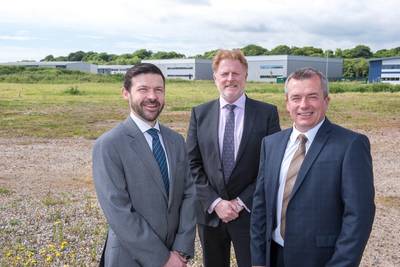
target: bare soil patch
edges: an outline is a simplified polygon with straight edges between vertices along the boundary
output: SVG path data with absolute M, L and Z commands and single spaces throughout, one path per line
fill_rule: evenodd
M 59 266 L 63 264 L 91 266 L 96 266 L 103 244 L 106 227 L 105 221 L 97 203 L 91 176 L 91 151 L 94 140 L 74 139 L 0 138 L 0 266 L 6 266 L 16 263 L 23 263 L 34 258 L 39 266 L 46 265 Z M 396 128 L 373 129 L 364 133 L 368 135 L 371 142 L 374 166 L 377 211 L 372 234 L 363 257 L 361 266 L 400 266 L 400 171 L 398 167 L 400 162 L 400 133 Z M 192 266 L 201 266 L 201 253 L 197 242 L 196 258 Z M 185 129 L 178 123 L 180 132 Z

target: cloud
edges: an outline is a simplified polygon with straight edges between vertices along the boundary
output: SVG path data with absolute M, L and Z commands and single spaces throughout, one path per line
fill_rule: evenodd
M 270 49 L 280 44 L 286 44 L 290 46 L 301 46 L 310 45 L 324 49 L 349 48 L 360 43 L 368 45 L 373 49 L 390 48 L 400 45 L 400 22 L 398 18 L 398 0 L 374 1 L 370 0 L 360 1 L 337 0 L 333 1 L 323 0 L 318 1 L 306 0 L 301 1 L 287 0 L 252 0 L 248 1 L 234 0 L 115 0 L 111 3 L 107 0 L 76 0 L 62 1 L 38 0 L 34 1 L 24 0 L 5 1 L 0 11 L 0 40 L 21 47 L 22 42 L 27 50 L 45 47 L 50 49 L 47 54 L 63 55 L 63 50 L 75 51 L 79 50 L 117 53 L 128 53 L 140 48 L 156 51 L 165 50 L 173 50 L 189 56 L 218 48 L 236 48 L 251 44 L 257 44 Z
M 0 35 L 0 40 L 4 40 L 19 41 L 25 41 L 34 39 L 34 38 L 26 36 L 20 36 L 4 35 Z

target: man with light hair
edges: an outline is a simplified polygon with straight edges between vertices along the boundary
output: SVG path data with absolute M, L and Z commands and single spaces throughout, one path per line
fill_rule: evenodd
M 187 143 L 191 170 L 196 186 L 197 205 L 196 210 L 198 227 L 203 253 L 204 267 L 230 267 L 230 250 L 232 241 L 235 252 L 238 267 L 251 267 L 249 226 L 253 195 L 258 168 L 261 139 L 265 136 L 274 133 L 280 130 L 278 114 L 275 106 L 249 98 L 245 93 L 248 64 L 241 50 L 219 50 L 212 61 L 213 73 L 215 84 L 220 94 L 219 98 L 193 108 L 188 132 Z

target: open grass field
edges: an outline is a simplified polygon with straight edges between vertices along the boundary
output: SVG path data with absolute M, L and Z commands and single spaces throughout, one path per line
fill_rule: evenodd
M 106 225 L 101 211 L 98 206 L 91 178 L 91 149 L 93 140 L 125 118 L 128 113 L 127 103 L 120 97 L 120 83 L 68 83 L 64 84 L 34 83 L 0 83 L 0 266 L 96 266 L 104 240 Z M 332 94 L 328 117 L 334 122 L 364 133 L 370 137 L 374 162 L 377 212 L 373 231 L 362 261 L 362 266 L 400 266 L 400 225 L 400 172 L 398 168 L 400 161 L 400 92 L 382 92 L 376 93 L 347 92 Z M 167 104 L 160 121 L 186 136 L 191 107 L 217 97 L 218 93 L 211 81 L 167 81 Z M 282 128 L 290 127 L 284 104 L 283 85 L 258 83 L 248 83 L 247 92 L 250 97 L 278 105 Z M 197 242 L 196 257 L 191 266 L 201 266 L 201 252 Z M 351 83 L 339 85 L 348 88 L 359 86 Z

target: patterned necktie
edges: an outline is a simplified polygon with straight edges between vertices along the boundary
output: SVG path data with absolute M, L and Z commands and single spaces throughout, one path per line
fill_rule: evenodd
M 158 134 L 158 130 L 154 128 L 150 128 L 150 129 L 146 131 L 151 135 L 152 139 L 152 151 L 155 158 L 159 166 L 162 177 L 163 183 L 168 197 L 169 193 L 169 185 L 168 170 L 165 152 L 161 144 Z
M 235 121 L 235 117 L 234 110 L 236 107 L 236 105 L 231 105 L 229 104 L 225 106 L 229 111 L 226 122 L 225 127 L 223 142 L 222 161 L 224 177 L 226 183 L 227 183 L 229 179 L 235 164 L 234 157 L 234 141 Z
M 307 141 L 307 137 L 301 133 L 298 137 L 300 143 L 290 163 L 287 174 L 286 178 L 282 204 L 281 220 L 280 231 L 283 240 L 285 235 L 286 219 L 286 213 L 291 194 L 299 171 L 303 161 L 305 157 L 305 144 Z

